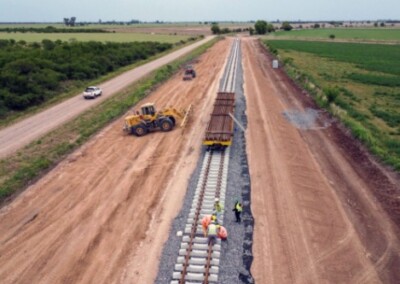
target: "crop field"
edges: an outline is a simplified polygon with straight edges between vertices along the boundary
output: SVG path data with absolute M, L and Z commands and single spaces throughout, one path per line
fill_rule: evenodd
M 400 169 L 400 65 L 400 45 L 384 45 L 341 43 L 311 42 L 297 41 L 274 41 L 266 41 L 271 51 L 277 53 L 286 64 L 288 72 L 299 81 L 313 94 L 320 105 L 327 108 L 333 113 L 342 119 L 344 123 L 352 129 L 353 133 L 369 147 L 373 152 L 398 170 Z
M 154 41 L 164 43 L 176 43 L 182 40 L 187 40 L 188 36 L 158 34 L 132 33 L 6 33 L 2 32 L 4 33 L 0 33 L 0 39 L 13 39 L 17 41 L 22 40 L 28 42 L 40 42 L 44 39 L 48 39 L 54 41 L 58 40 L 65 41 L 82 41 L 86 42 L 89 41 L 112 42 L 123 42 Z
M 400 41 L 400 29 L 396 28 L 371 28 L 367 29 L 355 28 L 331 28 L 325 29 L 319 28 L 321 29 L 315 29 L 293 30 L 289 32 L 281 31 L 275 33 L 271 36 L 282 37 L 305 38 L 320 38 L 329 39 L 329 36 L 333 34 L 338 39 L 361 40 L 374 40 L 383 41 L 387 40 Z

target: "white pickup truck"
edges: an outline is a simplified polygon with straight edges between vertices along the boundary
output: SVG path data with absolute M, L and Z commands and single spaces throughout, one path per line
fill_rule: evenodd
M 86 99 L 93 99 L 97 97 L 102 95 L 102 91 L 99 87 L 93 86 L 89 86 L 91 87 L 87 87 L 83 93 L 83 97 Z

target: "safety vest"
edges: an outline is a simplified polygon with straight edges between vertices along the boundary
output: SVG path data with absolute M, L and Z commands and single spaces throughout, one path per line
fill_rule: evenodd
M 214 224 L 210 224 L 208 227 L 208 235 L 215 236 L 217 235 L 217 226 Z
M 236 202 L 235 210 L 236 208 L 237 212 L 242 212 L 242 207 L 239 202 L 237 204 Z
M 202 221 L 202 225 L 204 228 L 208 228 L 207 227 L 211 222 L 211 215 L 207 215 L 203 217 Z
M 228 235 L 227 230 L 222 226 L 221 225 L 218 231 L 218 237 L 222 239 L 226 239 Z
M 223 206 L 220 202 L 216 202 L 214 205 L 216 211 L 218 212 L 222 212 L 223 208 Z

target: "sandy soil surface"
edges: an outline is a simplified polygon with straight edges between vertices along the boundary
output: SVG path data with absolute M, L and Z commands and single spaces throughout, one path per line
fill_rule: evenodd
M 155 102 L 158 108 L 172 105 L 178 108 L 187 108 L 190 103 L 195 107 L 186 128 L 177 128 L 168 133 L 156 132 L 140 138 L 122 134 L 123 118 L 118 120 L 102 131 L 83 147 L 71 155 L 54 169 L 0 211 L 0 283 L 152 283 L 155 279 L 162 246 L 168 236 L 171 221 L 179 211 L 191 173 L 196 166 L 201 147 L 201 143 L 215 97 L 231 41 L 222 40 L 193 63 L 198 76 L 193 81 L 182 81 L 182 72 L 160 87 L 140 103 Z
M 271 57 L 265 53 L 258 42 L 252 39 L 243 39 L 244 88 L 247 99 L 248 129 L 246 136 L 252 192 L 252 210 L 255 221 L 253 245 L 254 261 L 251 270 L 256 283 L 400 283 L 400 248 L 399 231 L 395 221 L 399 214 L 400 204 L 395 204 L 400 192 L 400 179 L 373 162 L 356 144 L 327 114 L 310 109 L 313 105 L 309 97 L 294 85 L 282 72 L 271 68 Z M 393 203 L 390 208 L 389 202 L 378 202 L 376 190 L 398 192 L 394 196 L 386 195 Z
M 81 94 L 76 96 L 35 115 L 21 121 L 6 128 L 0 130 L 0 158 L 3 158 L 55 128 L 70 120 L 86 110 L 101 102 L 107 98 L 117 93 L 131 84 L 160 67 L 172 61 L 193 50 L 197 47 L 214 38 L 211 36 L 200 41 L 171 53 L 141 66 L 126 72 L 114 78 L 99 85 L 103 91 L 103 95 L 93 100 L 85 100 Z

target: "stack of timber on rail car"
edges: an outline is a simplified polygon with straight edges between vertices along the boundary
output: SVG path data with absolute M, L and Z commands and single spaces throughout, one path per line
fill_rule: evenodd
M 230 114 L 233 115 L 234 111 L 235 99 L 235 93 L 231 92 L 218 92 L 213 111 L 206 131 L 205 138 L 203 144 L 212 148 L 225 147 L 230 146 L 232 142 L 234 122 Z

